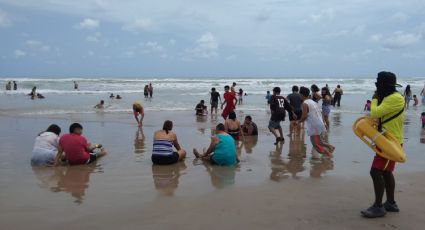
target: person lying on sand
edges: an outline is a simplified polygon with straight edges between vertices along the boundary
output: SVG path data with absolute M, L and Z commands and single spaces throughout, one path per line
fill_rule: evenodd
M 214 164 L 222 166 L 232 166 L 239 162 L 236 152 L 236 148 L 234 139 L 230 135 L 225 132 L 225 126 L 220 122 L 216 127 L 216 135 L 211 137 L 211 142 L 209 148 L 201 154 L 195 149 L 192 150 L 196 158 L 200 158 L 208 161 Z

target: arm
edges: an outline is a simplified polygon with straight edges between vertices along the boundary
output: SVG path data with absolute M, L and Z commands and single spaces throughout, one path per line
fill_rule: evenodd
M 372 118 L 380 118 L 387 115 L 397 111 L 401 109 L 402 108 L 396 107 L 398 106 L 393 104 L 395 103 L 389 103 L 384 100 L 379 106 L 378 103 L 378 99 L 372 99 L 371 109 L 371 113 L 370 114 Z
M 178 140 L 176 134 L 172 135 L 174 136 L 174 139 L 173 144 L 177 151 L 181 150 L 181 147 L 179 143 L 178 144 Z
M 299 123 L 303 122 L 307 119 L 308 113 L 309 112 L 308 105 L 304 103 L 302 105 L 302 116 L 300 120 L 299 119 Z
M 55 158 L 54 165 L 54 166 L 58 166 L 62 158 L 63 152 L 62 148 L 59 146 L 58 148 L 58 152 Z
M 287 99 L 284 99 L 284 103 L 285 109 L 288 113 L 290 117 L 291 116 L 294 117 L 296 119 L 297 117 L 295 113 L 294 114 L 293 109 L 291 105 L 290 104 Z
M 140 123 L 138 116 L 138 114 L 133 108 L 134 118 L 136 119 L 137 123 Z
M 215 136 L 213 136 L 211 137 L 211 141 L 210 145 L 207 150 L 204 154 L 204 156 L 209 156 L 212 152 L 213 154 L 216 145 L 219 141 L 217 137 Z
M 219 100 L 221 104 L 222 102 L 222 100 L 220 95 L 219 94 Z

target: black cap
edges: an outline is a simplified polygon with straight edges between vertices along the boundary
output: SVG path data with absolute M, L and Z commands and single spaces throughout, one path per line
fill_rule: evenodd
M 398 87 L 402 87 L 402 85 L 398 84 L 397 83 L 396 76 L 394 73 L 390 72 L 383 71 L 378 73 L 377 82 L 379 84 L 391 86 Z

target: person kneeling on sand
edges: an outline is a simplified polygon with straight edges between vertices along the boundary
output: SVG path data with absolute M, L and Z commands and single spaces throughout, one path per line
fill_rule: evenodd
M 163 129 L 155 132 L 154 135 L 153 147 L 151 161 L 152 159 L 153 164 L 160 165 L 167 165 L 176 163 L 179 161 L 184 159 L 186 155 L 186 150 L 182 149 L 178 142 L 177 135 L 171 131 L 173 127 L 173 122 L 169 120 L 166 120 L 163 125 Z M 175 147 L 176 151 L 174 151 L 173 146 Z
M 62 136 L 59 140 L 59 150 L 55 160 L 55 164 L 58 165 L 61 160 L 65 160 L 71 165 L 80 165 L 89 164 L 96 161 L 99 158 L 107 154 L 102 145 L 97 144 L 92 146 L 82 134 L 83 128 L 81 124 L 77 123 L 72 123 L 69 129 L 70 133 Z
M 61 132 L 61 128 L 55 124 L 53 124 L 48 127 L 46 131 L 39 133 L 35 140 L 34 146 L 33 148 L 31 160 L 31 164 L 35 166 L 49 166 L 55 164 L 55 158 L 58 152 L 59 136 Z
M 311 99 L 308 99 L 310 93 L 309 89 L 305 87 L 301 87 L 300 90 L 301 97 L 303 102 L 302 107 L 302 111 L 303 111 L 301 119 L 298 122 L 300 123 L 306 121 L 307 127 L 307 134 L 309 135 L 314 149 L 321 154 L 327 155 L 327 156 L 331 157 L 335 147 L 331 145 L 324 140 L 323 136 L 326 132 L 326 128 L 323 119 L 321 111 L 318 104 Z
M 210 161 L 213 164 L 224 166 L 231 166 L 235 165 L 239 161 L 236 154 L 236 148 L 234 140 L 230 135 L 225 132 L 225 128 L 224 124 L 220 123 L 216 126 L 216 135 L 211 137 L 211 142 L 209 147 L 205 152 L 205 148 L 202 155 L 195 149 L 192 150 L 196 158 L 201 158 L 204 160 Z

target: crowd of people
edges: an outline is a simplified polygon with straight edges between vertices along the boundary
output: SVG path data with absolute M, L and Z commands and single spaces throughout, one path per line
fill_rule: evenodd
M 281 123 L 289 117 L 289 129 L 288 136 L 298 136 L 306 127 L 306 132 L 310 139 L 314 150 L 326 158 L 332 157 L 335 150 L 334 146 L 328 143 L 327 136 L 330 127 L 329 116 L 333 105 L 340 108 L 343 90 L 339 84 L 331 94 L 328 85 L 321 88 L 314 84 L 308 87 L 294 85 L 290 94 L 286 96 L 281 95 L 281 87 L 274 87 L 271 92 L 267 90 L 266 100 L 270 110 L 270 116 L 268 128 L 275 138 L 275 145 L 282 145 L 285 141 L 284 134 Z M 240 162 L 236 151 L 238 142 L 248 136 L 258 136 L 258 127 L 251 116 L 247 115 L 243 122 L 238 121 L 236 113 L 236 106 L 241 105 L 246 94 L 242 89 L 236 91 L 236 82 L 230 86 L 224 86 L 223 101 L 220 94 L 215 88 L 211 89 L 210 98 L 211 114 L 217 114 L 219 103 L 222 110 L 221 116 L 224 121 L 217 124 L 208 146 L 201 151 L 194 148 L 193 155 L 197 158 L 214 165 L 225 166 L 234 166 Z M 62 135 L 59 139 L 61 128 L 54 124 L 36 137 L 31 162 L 35 165 L 56 165 L 66 162 L 70 165 L 83 164 L 90 164 L 106 154 L 106 150 L 100 145 L 90 144 L 82 134 L 83 128 L 81 124 L 75 123 L 69 127 L 69 134 Z M 403 145 L 403 131 L 404 111 L 412 97 L 412 93 L 408 84 L 403 95 L 395 89 L 400 86 L 397 82 L 395 74 L 388 72 L 381 72 L 377 74 L 376 91 L 372 98 L 365 103 L 364 110 L 369 111 L 372 118 L 380 119 L 380 126 L 397 137 L 398 142 Z M 361 212 L 364 217 L 382 217 L 388 212 L 398 212 L 399 210 L 394 198 L 395 180 L 392 173 L 396 163 L 376 154 L 373 160 L 370 173 L 373 181 L 375 196 L 375 202 L 371 207 Z M 173 121 L 166 120 L 161 129 L 153 133 L 153 145 L 151 159 L 154 165 L 167 165 L 174 164 L 185 159 L 187 154 L 186 150 L 180 145 L 177 135 L 173 131 Z M 136 102 L 132 104 L 133 114 L 139 128 L 143 126 L 145 111 L 141 102 Z M 195 107 L 195 116 L 205 116 L 209 114 L 205 101 L 201 100 Z M 153 88 L 151 84 L 145 86 L 144 97 L 152 97 Z M 95 108 L 100 109 L 105 108 L 103 99 Z M 425 128 L 425 112 L 421 115 L 422 127 Z M 387 201 L 383 204 L 382 199 L 385 190 L 387 195 Z M 421 94 L 425 103 L 425 86 Z M 112 93 L 110 98 L 116 98 Z M 417 95 L 413 95 L 414 101 Z

